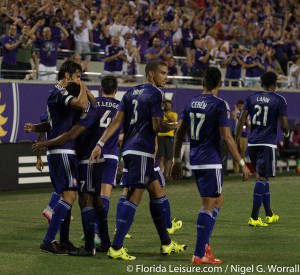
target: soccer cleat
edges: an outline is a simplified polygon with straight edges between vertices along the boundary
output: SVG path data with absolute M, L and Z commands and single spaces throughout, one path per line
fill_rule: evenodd
M 273 213 L 273 215 L 271 216 L 266 216 L 265 221 L 267 224 L 270 224 L 278 222 L 279 218 L 279 216 Z
M 96 247 L 96 252 L 108 252 L 108 251 L 110 247 L 110 245 L 107 245 L 101 244 Z
M 173 224 L 171 228 L 167 228 L 167 231 L 169 235 L 172 235 L 175 231 L 175 226 L 174 228 Z
M 56 240 L 55 240 L 50 243 L 51 244 L 45 244 L 43 241 L 40 245 L 40 251 L 47 253 L 51 253 L 55 255 L 60 255 L 64 256 L 69 254 L 63 249 L 61 247 Z
M 134 256 L 132 256 L 127 253 L 127 249 L 123 247 L 118 250 L 115 250 L 111 247 L 110 247 L 107 254 L 109 258 L 115 259 L 128 260 L 134 260 L 137 258 Z
M 77 249 L 69 252 L 69 255 L 72 256 L 79 256 L 83 257 L 90 256 L 95 256 L 95 253 L 93 251 L 89 251 L 84 248 L 85 247 L 81 247 Z
M 94 245 L 95 247 L 99 246 L 101 241 L 98 235 L 96 233 L 94 236 Z M 82 235 L 81 238 L 82 241 L 85 242 L 85 235 Z
M 167 231 L 169 235 L 171 235 L 177 230 L 181 229 L 183 224 L 181 220 L 175 221 L 175 217 L 172 221 L 172 226 L 171 228 L 167 228 Z
M 211 259 L 215 259 L 214 254 L 213 256 L 212 250 L 210 245 L 206 245 L 205 248 L 205 256 Z
M 170 241 L 172 242 L 168 245 L 162 245 L 161 248 L 161 254 L 164 255 L 170 255 L 172 253 L 179 253 L 185 251 L 187 246 L 185 245 L 181 245 L 173 241 Z
M 222 264 L 222 261 L 220 259 L 210 258 L 207 256 L 206 255 L 202 257 L 201 258 L 194 255 L 193 255 L 192 259 L 192 263 L 195 264 Z
M 172 221 L 172 227 L 174 227 L 176 231 L 177 230 L 178 230 L 182 228 L 183 224 L 183 222 L 181 220 L 175 221 L 175 217 Z
M 48 220 L 49 224 L 52 218 L 53 213 L 53 209 L 50 207 L 48 206 L 43 210 L 42 215 Z
M 70 253 L 78 250 L 78 248 L 74 246 L 71 242 L 67 242 L 69 243 L 61 243 L 59 244 L 60 248 L 64 250 L 68 253 Z
M 132 237 L 133 236 L 127 233 L 124 238 L 127 239 L 131 239 Z M 115 235 L 117 230 L 115 227 L 115 231 L 114 235 Z
M 264 222 L 263 222 L 261 218 L 259 218 L 256 220 L 255 220 L 250 217 L 248 221 L 248 225 L 250 226 L 257 227 L 264 227 L 268 226 L 268 224 Z

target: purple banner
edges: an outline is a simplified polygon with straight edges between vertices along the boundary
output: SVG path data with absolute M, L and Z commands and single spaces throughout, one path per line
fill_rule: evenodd
M 46 111 L 46 104 L 48 92 L 54 84 L 12 83 L 0 83 L 0 142 L 18 142 L 24 140 L 34 141 L 36 138 L 36 134 L 32 133 L 26 134 L 23 129 L 26 122 L 39 123 L 40 115 Z M 174 88 L 163 89 L 168 99 L 172 99 L 174 107 L 173 109 L 180 115 L 185 105 L 190 98 L 197 95 L 203 91 L 200 89 Z M 288 106 L 288 117 L 292 125 L 295 123 L 300 122 L 300 110 L 299 105 L 300 93 L 292 92 L 278 92 L 286 98 Z M 234 106 L 240 99 L 245 100 L 246 96 L 252 92 L 248 90 L 220 90 L 219 97 L 227 101 L 232 111 Z M 99 95 L 99 85 L 89 85 L 89 88 L 95 96 Z M 117 96 L 119 100 L 128 88 L 126 87 L 120 87 Z

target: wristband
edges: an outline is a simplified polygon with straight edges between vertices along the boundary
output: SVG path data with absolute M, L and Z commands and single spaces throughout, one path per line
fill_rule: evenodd
M 173 158 L 172 162 L 175 163 L 181 163 L 182 162 L 181 158 Z
M 289 137 L 290 131 L 288 130 L 287 134 L 283 133 L 283 135 L 285 138 Z
M 101 148 L 104 147 L 105 143 L 103 141 L 99 140 L 96 145 L 97 145 Z
M 242 158 L 239 162 L 239 164 L 241 167 L 245 165 L 245 162 Z

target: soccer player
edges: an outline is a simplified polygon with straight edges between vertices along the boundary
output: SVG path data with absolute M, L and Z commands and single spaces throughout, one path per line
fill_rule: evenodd
M 168 255 L 173 252 L 180 253 L 186 249 L 186 245 L 180 245 L 170 239 L 166 230 L 165 215 L 163 207 L 163 202 L 165 198 L 165 194 L 154 174 L 154 162 L 155 138 L 157 132 L 166 132 L 176 128 L 177 123 L 171 124 L 163 122 L 163 110 L 164 94 L 158 87 L 164 87 L 168 79 L 167 77 L 168 69 L 165 63 L 153 61 L 147 64 L 145 70 L 148 83 L 135 86 L 127 91 L 123 97 L 118 108 L 118 112 L 111 123 L 102 136 L 91 154 L 90 161 L 99 158 L 103 147 L 107 141 L 123 123 L 124 138 L 122 148 L 122 152 L 124 163 L 128 170 L 128 183 L 129 190 L 126 199 L 123 203 L 117 222 L 117 230 L 112 245 L 109 249 L 108 256 L 113 259 L 131 260 L 135 260 L 137 257 L 129 255 L 123 245 L 124 238 L 130 228 L 134 218 L 135 212 L 145 189 L 149 192 L 150 198 L 150 206 L 151 214 L 161 241 L 161 254 Z
M 223 203 L 222 185 L 223 181 L 221 150 L 221 138 L 227 146 L 229 151 L 235 160 L 239 161 L 243 174 L 243 180 L 247 180 L 250 174 L 250 172 L 244 161 L 239 154 L 230 130 L 230 112 L 228 104 L 223 100 L 217 97 L 219 88 L 221 85 L 221 72 L 216 68 L 210 67 L 204 72 L 203 85 L 203 93 L 189 100 L 182 114 L 175 137 L 174 150 L 174 156 L 172 170 L 172 175 L 174 179 L 178 179 L 182 171 L 180 153 L 183 140 L 188 129 L 190 129 L 190 164 L 200 193 L 202 206 L 198 214 L 197 225 L 197 237 L 195 251 L 192 260 L 193 264 L 219 264 L 223 261 L 214 258 L 209 245 L 209 239 L 213 229 L 218 212 Z
M 273 72 L 267 72 L 261 75 L 261 82 L 264 90 L 250 94 L 246 99 L 244 107 L 237 128 L 236 139 L 237 145 L 241 136 L 243 126 L 246 120 L 248 115 L 250 115 L 251 125 L 251 131 L 248 143 L 248 150 L 250 159 L 256 174 L 256 181 L 253 193 L 253 204 L 251 216 L 248 222 L 249 226 L 266 226 L 279 220 L 279 216 L 273 213 L 270 206 L 270 200 L 269 177 L 275 177 L 276 159 L 276 152 L 277 124 L 279 119 L 281 129 L 286 138 L 289 134 L 289 128 L 287 116 L 287 104 L 285 98 L 275 92 L 277 85 L 277 75 Z M 266 217 L 264 222 L 259 216 L 259 211 L 262 204 L 264 205 Z
M 55 189 L 56 193 L 61 194 L 61 198 L 54 208 L 54 212 L 45 237 L 40 246 L 40 251 L 49 252 L 58 255 L 66 255 L 68 251 L 75 250 L 69 239 L 69 230 L 71 211 L 72 206 L 76 199 L 76 192 L 78 188 L 77 180 L 78 178 L 77 174 L 78 166 L 75 150 L 75 142 L 71 142 L 64 145 L 52 147 L 48 148 L 47 156 L 49 167 L 50 177 Z M 71 96 L 64 87 L 57 85 L 49 91 L 47 103 L 48 112 L 51 129 L 48 138 L 54 138 L 67 131 L 72 127 L 78 110 L 85 110 L 88 105 L 88 94 L 87 89 L 84 83 L 80 81 L 81 67 L 77 64 L 71 61 L 66 61 L 62 64 L 57 78 L 66 82 L 72 81 L 80 83 L 80 93 L 78 97 Z M 60 245 L 55 239 L 56 234 L 60 228 Z
M 79 162 L 79 181 L 80 185 L 79 196 L 79 202 L 81 210 L 85 241 L 85 247 L 68 253 L 74 256 L 94 256 L 93 248 L 94 244 L 94 223 L 96 222 L 101 233 L 102 245 L 107 251 L 110 246 L 110 242 L 107 224 L 107 212 L 104 207 L 100 196 L 101 181 L 104 161 L 103 157 L 99 160 L 93 162 L 92 166 L 88 166 L 88 159 L 100 136 L 104 131 L 110 122 L 108 118 L 110 112 L 118 107 L 118 101 L 108 95 L 114 95 L 117 90 L 117 79 L 113 76 L 106 76 L 101 81 L 103 90 L 107 92 L 108 97 L 100 98 L 96 107 L 90 105 L 85 112 L 83 112 L 79 119 L 71 129 L 71 130 L 54 139 L 43 142 L 38 142 L 32 146 L 35 151 L 50 146 L 55 146 L 65 144 L 77 138 L 76 143 L 76 151 Z M 115 171 L 112 177 L 115 178 Z M 112 170 L 108 168 L 108 173 Z M 116 139 L 118 143 L 118 135 Z

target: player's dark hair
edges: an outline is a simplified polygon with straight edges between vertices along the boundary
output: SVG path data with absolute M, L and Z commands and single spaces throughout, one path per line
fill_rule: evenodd
M 73 97 L 78 97 L 80 92 L 80 85 L 74 82 L 69 82 L 66 87 L 66 89 L 70 95 L 75 96 Z
M 173 105 L 172 101 L 167 99 L 166 101 L 165 99 L 165 103 L 171 103 L 171 105 Z
M 262 87 L 267 88 L 271 87 L 272 86 L 276 85 L 277 79 L 277 74 L 273 72 L 266 72 L 261 75 L 261 81 Z
M 149 74 L 149 72 L 154 71 L 159 67 L 157 66 L 167 66 L 166 63 L 159 61 L 152 61 L 148 63 L 147 64 L 145 68 L 145 73 L 147 77 Z
M 81 66 L 73 61 L 69 60 L 65 60 L 67 61 L 63 62 L 59 70 L 58 75 L 58 80 L 61 80 L 65 78 L 65 73 L 67 72 L 71 75 L 78 71 L 81 73 L 82 73 L 82 69 Z
M 219 86 L 221 79 L 221 73 L 219 69 L 214 67 L 210 67 L 205 70 L 203 78 L 203 87 L 204 87 L 209 91 L 210 91 L 214 89 Z
M 116 91 L 118 86 L 117 85 L 117 78 L 115 76 L 111 75 L 106 75 L 108 76 L 104 76 L 101 80 L 101 84 L 102 92 L 105 94 L 109 95 L 113 95 L 115 91 Z
M 237 105 L 244 104 L 244 101 L 242 100 L 238 100 Z

